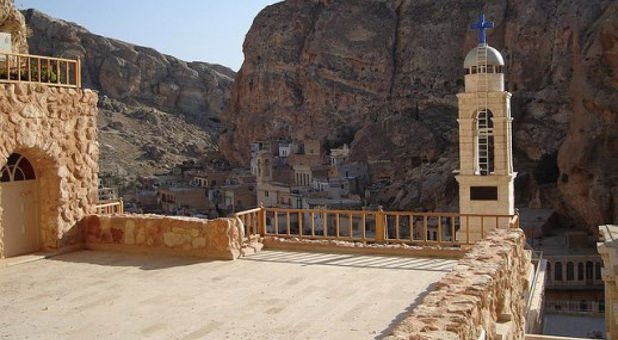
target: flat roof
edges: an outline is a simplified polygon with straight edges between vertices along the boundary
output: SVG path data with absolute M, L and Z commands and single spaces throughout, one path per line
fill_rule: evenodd
M 0 269 L 0 306 L 3 316 L 0 320 L 0 338 L 126 339 L 137 338 L 176 339 L 371 339 L 388 334 L 391 328 L 419 303 L 436 282 L 456 265 L 457 260 L 274 251 L 264 251 L 236 261 L 205 261 L 198 259 L 153 255 L 137 255 L 98 251 L 80 251 L 46 259 L 12 266 Z

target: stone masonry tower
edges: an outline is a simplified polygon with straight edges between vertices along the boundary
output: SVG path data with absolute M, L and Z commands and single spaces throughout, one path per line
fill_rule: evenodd
M 512 94 L 504 90 L 504 62 L 500 53 L 486 43 L 485 29 L 493 27 L 493 23 L 485 21 L 485 16 L 481 13 L 479 23 L 472 24 L 471 28 L 480 29 L 480 44 L 468 53 L 464 61 L 465 75 L 465 92 L 457 94 L 459 111 L 458 115 L 459 133 L 460 167 L 456 176 L 459 186 L 460 214 L 514 215 L 514 179 L 517 174 L 513 171 L 512 150 L 512 124 L 510 98 Z M 470 217 L 467 222 L 463 219 L 457 239 L 465 241 L 466 237 L 465 230 L 468 222 L 470 241 L 481 239 L 482 230 L 486 235 L 489 230 L 506 223 L 508 219 L 501 219 L 497 224 L 495 218 L 487 218 L 482 221 L 480 217 Z

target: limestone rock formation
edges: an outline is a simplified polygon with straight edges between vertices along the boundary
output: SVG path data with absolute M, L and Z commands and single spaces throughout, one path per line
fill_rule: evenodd
M 220 139 L 220 146 L 228 157 L 240 163 L 247 163 L 248 145 L 252 140 L 287 136 L 316 138 L 334 143 L 352 142 L 352 154 L 371 159 L 391 159 L 389 183 L 375 199 L 388 207 L 409 209 L 456 208 L 457 194 L 451 171 L 457 168 L 456 93 L 463 91 L 463 57 L 477 42 L 477 34 L 467 28 L 483 10 L 497 26 L 488 35 L 490 44 L 500 50 L 505 58 L 507 89 L 513 93 L 515 165 L 519 175 L 516 184 L 519 207 L 554 207 L 564 219 L 580 226 L 593 226 L 618 219 L 618 62 L 618 30 L 615 18 L 618 2 L 605 0 L 577 0 L 565 2 L 538 0 L 447 1 L 377 0 L 305 1 L 289 0 L 266 7 L 256 18 L 244 42 L 245 61 L 236 78 L 229 105 L 224 115 L 233 128 Z M 402 127 L 391 123 L 398 118 Z
M 220 116 L 230 92 L 235 73 L 226 67 L 200 62 L 186 62 L 158 52 L 150 48 L 138 46 L 93 34 L 78 25 L 53 18 L 33 9 L 25 11 L 27 25 L 32 31 L 29 41 L 31 53 L 72 58 L 79 57 L 82 61 L 83 86 L 100 91 L 99 107 L 101 111 L 99 122 L 101 147 L 101 168 L 103 172 L 148 174 L 154 171 L 168 168 L 172 165 L 196 156 L 184 150 L 191 150 L 193 143 L 202 153 L 215 149 L 214 137 L 220 128 Z M 161 150 L 156 159 L 149 157 L 151 153 L 139 150 Z M 119 121 L 125 127 L 121 131 L 113 128 Z
M 28 51 L 27 36 L 28 32 L 25 25 L 24 17 L 18 10 L 13 7 L 13 0 L 0 0 L 0 32 L 6 32 L 11 33 L 11 41 L 13 53 L 27 53 Z

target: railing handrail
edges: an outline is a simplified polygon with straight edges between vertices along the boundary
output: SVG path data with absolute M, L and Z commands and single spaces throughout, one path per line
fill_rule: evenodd
M 541 270 L 543 270 L 546 265 L 546 261 L 543 257 L 543 251 L 534 251 L 533 254 L 537 256 L 537 263 L 530 288 L 526 293 L 525 299 L 526 303 L 525 308 L 525 315 L 528 315 L 529 311 L 530 311 L 532 299 L 534 298 L 534 294 Z
M 124 204 L 122 198 L 114 200 L 102 201 L 101 201 L 96 204 L 95 205 L 95 209 L 97 214 L 111 214 L 116 213 L 123 214 L 124 212 Z
M 259 236 L 263 237 L 268 236 L 291 238 L 325 240 L 339 240 L 368 243 L 399 243 L 413 245 L 432 245 L 452 247 L 458 247 L 475 244 L 476 240 L 481 239 L 493 228 L 519 228 L 518 214 L 464 214 L 452 212 L 443 212 L 384 211 L 381 207 L 377 210 L 306 209 L 269 207 L 269 208 L 261 207 L 238 212 L 232 215 L 242 221 L 245 237 Z M 480 235 L 472 235 L 470 223 L 479 223 Z
M 8 55 L 22 57 L 26 57 L 43 59 L 47 59 L 55 61 L 70 62 L 74 62 L 72 63 L 78 62 L 79 58 L 72 59 L 56 57 L 44 56 L 40 55 L 28 54 L 19 53 L 7 52 L 0 52 L 0 55 Z
M 10 52 L 0 52 L 0 56 L 4 57 L 0 61 L 0 70 L 6 71 L 6 76 L 0 76 L 0 83 L 7 83 L 11 84 L 20 83 L 44 84 L 49 86 L 75 88 L 81 88 L 81 58 L 72 59 Z M 10 60 L 14 60 L 14 66 L 12 61 Z
M 429 212 L 407 211 L 382 211 L 384 215 L 417 216 L 444 217 L 470 217 L 499 218 L 514 218 L 517 214 L 464 214 L 453 212 Z M 373 215 L 379 212 L 379 210 L 348 210 L 326 209 L 308 209 L 286 208 L 280 208 L 273 207 L 269 208 L 263 208 L 267 211 L 274 211 L 296 213 L 321 213 L 358 214 L 366 214 Z M 235 213 L 238 214 L 253 212 L 255 209 Z

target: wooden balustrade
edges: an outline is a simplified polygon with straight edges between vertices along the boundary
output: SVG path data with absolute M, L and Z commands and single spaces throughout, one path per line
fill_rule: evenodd
M 118 199 L 120 200 L 101 201 L 95 205 L 96 214 L 101 215 L 124 214 L 124 208 L 122 199 Z
M 519 228 L 519 220 L 517 215 L 480 215 L 449 213 L 429 213 L 384 211 L 380 209 L 376 211 L 306 209 L 264 208 L 258 208 L 234 214 L 243 222 L 246 237 L 250 237 L 255 235 L 318 240 L 338 240 L 368 243 L 402 243 L 412 245 L 460 246 L 473 244 L 478 238 L 471 238 L 469 227 L 472 223 L 480 227 L 480 238 L 484 238 L 489 230 L 496 228 Z
M 43 84 L 60 87 L 81 88 L 81 62 L 79 58 L 74 60 L 68 59 L 34 55 L 14 53 L 0 53 L 0 83 L 30 83 Z

